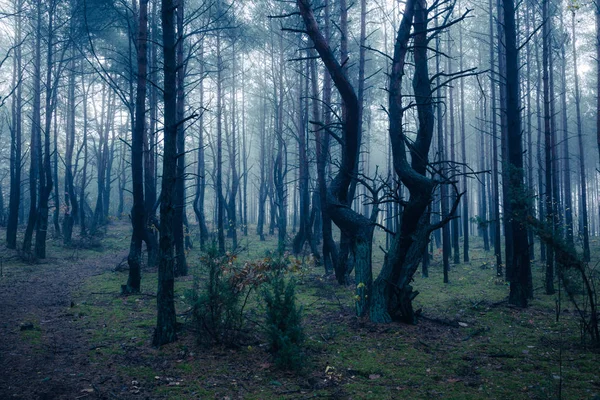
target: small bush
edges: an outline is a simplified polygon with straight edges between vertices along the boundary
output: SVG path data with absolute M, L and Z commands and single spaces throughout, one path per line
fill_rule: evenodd
M 241 302 L 243 290 L 233 284 L 230 278 L 230 267 L 233 263 L 235 257 L 231 255 L 219 256 L 216 249 L 210 249 L 203 259 L 203 263 L 207 268 L 208 277 L 201 289 L 197 281 L 187 298 L 191 299 L 193 320 L 198 333 L 198 341 L 207 344 L 217 344 L 236 347 L 239 343 L 243 322 L 243 306 Z
M 276 365 L 283 369 L 290 369 L 297 370 L 302 367 L 303 361 L 301 346 L 304 336 L 301 320 L 301 309 L 296 306 L 295 287 L 294 281 L 290 280 L 286 283 L 282 273 L 275 273 L 269 283 L 267 288 L 262 292 L 266 307 L 266 326 L 270 345 L 270 349 L 274 356 Z

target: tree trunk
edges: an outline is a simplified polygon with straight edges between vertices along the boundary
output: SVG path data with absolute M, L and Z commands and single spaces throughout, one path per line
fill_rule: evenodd
M 17 234 L 21 196 L 22 152 L 22 81 L 23 77 L 22 68 L 22 50 L 20 45 L 22 36 L 22 8 L 23 4 L 22 0 L 15 0 L 15 16 L 16 20 L 15 29 L 15 45 L 18 45 L 15 50 L 13 69 L 12 87 L 16 91 L 12 103 L 11 151 L 10 154 L 10 183 L 9 212 L 6 231 L 7 237 L 6 241 L 8 249 L 16 249 L 17 245 Z
M 502 0 L 497 0 L 497 6 L 498 18 L 496 19 L 498 36 L 498 71 L 499 91 L 500 131 L 500 135 L 502 187 L 502 202 L 503 218 L 498 222 L 503 221 L 505 244 L 505 278 L 507 281 L 510 273 L 513 251 L 513 247 L 512 230 L 507 218 L 511 213 L 511 205 L 509 189 L 509 178 L 510 172 L 508 169 L 509 165 L 508 156 L 509 151 L 508 146 L 508 128 L 507 113 L 506 109 L 507 105 L 506 68 L 506 52 L 503 4 Z
M 268 152 L 267 151 L 266 115 L 267 103 L 266 99 L 262 99 L 259 127 L 259 162 L 258 206 L 257 225 L 256 231 L 260 241 L 265 241 L 264 227 L 266 216 L 266 204 L 268 192 L 267 189 L 267 182 L 266 180 L 268 164 L 267 157 Z
M 527 166 L 528 170 L 527 175 L 527 179 L 529 195 L 533 197 L 535 196 L 535 192 L 533 171 L 533 167 L 532 118 L 533 112 L 531 104 L 531 43 L 527 43 L 526 48 L 526 89 L 527 129 Z M 535 22 L 535 17 L 533 21 L 530 20 L 530 11 L 533 15 L 530 4 L 528 4 L 526 9 L 525 20 L 525 36 L 530 37 L 530 25 Z M 533 229 L 529 228 L 528 231 L 530 261 L 535 259 L 534 237 Z M 530 206 L 532 215 L 535 215 L 535 211 L 534 202 L 532 201 Z
M 183 52 L 184 36 L 183 28 L 184 10 L 184 0 L 177 0 L 177 36 L 176 47 L 177 69 L 177 102 L 176 106 L 177 134 L 177 170 L 175 195 L 174 234 L 176 259 L 175 270 L 175 276 L 184 276 L 188 274 L 187 260 L 186 260 L 184 216 L 186 207 L 185 190 L 185 125 L 184 121 L 185 115 L 185 98 L 184 85 L 186 69 Z
M 53 208 L 54 206 L 53 215 L 53 219 L 54 231 L 55 237 L 59 238 L 61 236 L 60 219 L 60 205 L 58 177 L 59 162 L 58 160 L 59 156 L 58 149 L 58 113 L 55 112 L 53 116 L 54 117 L 53 132 L 52 169 L 53 182 L 55 183 L 53 186 Z
M 122 286 L 123 293 L 136 293 L 140 291 L 141 276 L 142 242 L 146 233 L 145 225 L 146 221 L 144 198 L 143 144 L 144 140 L 146 103 L 147 80 L 147 12 L 148 0 L 140 0 L 137 45 L 137 82 L 134 130 L 132 134 L 131 157 L 133 204 L 131 211 L 132 233 L 128 258 L 129 271 L 127 284 Z
M 45 117 L 44 140 L 43 153 L 41 150 L 41 140 L 39 146 L 40 151 L 38 155 L 40 179 L 39 182 L 39 194 L 38 215 L 36 223 L 35 257 L 39 259 L 46 259 L 46 242 L 48 226 L 49 206 L 49 199 L 52 192 L 53 181 L 52 176 L 51 153 L 50 143 L 51 141 L 51 124 L 56 100 L 58 80 L 58 74 L 53 79 L 54 63 L 53 59 L 54 51 L 54 16 L 56 3 L 52 2 L 49 5 L 48 15 L 47 60 L 46 70 Z
M 437 123 L 437 140 L 438 150 L 437 159 L 441 162 L 439 170 L 440 180 L 445 176 L 445 168 L 446 154 L 443 125 L 442 126 L 443 110 L 443 106 L 441 103 L 436 105 Z M 450 255 L 451 251 L 450 230 L 449 224 L 444 224 L 442 228 L 442 249 L 443 283 L 449 283 Z M 438 96 L 442 98 L 441 71 L 441 39 L 439 33 L 436 37 L 436 85 L 438 88 Z M 440 203 L 441 219 L 447 218 L 448 214 L 448 189 L 446 185 L 440 185 Z M 436 17 L 435 22 L 437 28 L 438 20 Z
M 38 179 L 39 175 L 39 160 L 41 160 L 41 82 L 41 46 L 42 12 L 42 2 L 38 0 L 37 5 L 37 18 L 33 62 L 33 89 L 30 150 L 30 169 L 29 173 L 30 193 L 30 207 L 27 226 L 25 232 L 22 250 L 25 257 L 32 259 L 31 249 L 33 236 L 33 232 L 36 226 L 37 220 Z
M 87 139 L 88 127 L 88 114 L 87 109 L 88 91 L 91 86 L 90 84 L 86 89 L 85 82 L 85 76 L 84 63 L 81 63 L 81 83 L 83 90 L 83 130 L 82 134 L 83 138 L 83 144 L 82 144 L 84 153 L 82 175 L 79 195 L 80 199 L 79 203 L 80 205 L 80 236 L 85 237 L 87 234 L 86 217 L 85 215 L 86 211 L 85 207 L 86 203 L 86 196 L 85 192 L 87 185 L 87 175 L 88 153 Z
M 286 247 L 287 227 L 287 210 L 286 201 L 287 193 L 285 181 L 287 173 L 287 154 L 284 154 L 284 125 L 283 121 L 284 93 L 284 86 L 283 82 L 284 74 L 284 56 L 283 39 L 281 35 L 279 37 L 279 59 L 277 75 L 274 75 L 274 80 L 275 124 L 275 132 L 277 144 L 277 151 L 273 171 L 273 184 L 275 188 L 275 202 L 277 209 L 277 218 L 278 240 L 277 251 L 281 256 L 284 252 Z
M 177 125 L 176 96 L 177 73 L 175 33 L 175 7 L 172 0 L 162 0 L 162 7 L 161 11 L 162 19 L 164 61 L 163 65 L 164 75 L 164 144 L 160 215 L 160 234 L 158 276 L 157 309 L 157 324 L 153 339 L 153 345 L 157 347 L 177 340 L 176 329 L 176 318 L 174 302 L 174 213 L 176 205 L 175 197 L 177 154 Z
M 463 235 L 463 260 L 465 263 L 469 262 L 469 199 L 467 181 L 467 161 L 466 150 L 465 105 L 465 101 L 464 78 L 460 78 L 460 95 L 461 131 L 461 142 L 462 164 L 462 172 L 463 176 L 462 189 L 464 194 L 462 198 L 462 211 Z M 459 28 L 459 44 L 460 62 L 459 67 L 460 71 L 463 71 L 463 59 L 464 55 L 463 50 L 463 35 L 462 24 Z
M 323 129 L 315 129 L 316 152 L 317 174 L 319 201 L 321 210 L 322 230 L 323 245 L 322 246 L 323 262 L 325 274 L 329 274 L 334 270 L 334 266 L 337 265 L 337 246 L 333 238 L 332 227 L 332 221 L 327 209 L 327 182 L 326 169 L 330 146 L 330 134 Z M 323 123 L 325 127 L 331 125 L 331 111 L 328 106 L 331 104 L 332 88 L 332 81 L 329 72 L 325 71 L 323 79 Z M 329 43 L 330 37 L 330 5 L 328 1 L 325 5 L 325 20 L 324 31 L 326 43 Z
M 489 37 L 490 49 L 490 75 L 491 97 L 492 131 L 492 164 L 493 196 L 490 200 L 493 206 L 493 218 L 492 225 L 494 240 L 494 251 L 496 258 L 496 272 L 497 276 L 503 276 L 503 270 L 500 229 L 501 225 L 499 202 L 500 195 L 498 163 L 498 142 L 497 138 L 498 134 L 497 130 L 496 81 L 497 77 L 495 73 L 495 69 L 494 32 L 493 1 L 489 0 L 489 25 L 490 33 Z
M 156 158 L 157 146 L 158 92 L 156 85 L 158 81 L 158 74 L 159 66 L 157 54 L 157 50 L 159 37 L 157 24 L 158 16 L 158 2 L 154 2 L 152 8 L 152 21 L 150 25 L 152 29 L 150 47 L 150 62 L 151 66 L 148 74 L 150 81 L 155 83 L 150 86 L 149 106 L 150 112 L 150 119 L 149 130 L 144 129 L 144 174 L 145 228 L 145 241 L 148 254 L 148 267 L 155 267 L 157 263 L 158 251 L 157 226 L 155 207 L 157 200 L 157 156 Z
M 544 115 L 545 173 L 545 204 L 546 220 L 549 226 L 554 225 L 554 214 L 553 183 L 552 136 L 553 136 L 551 120 L 551 103 L 552 101 L 550 92 L 549 71 L 550 45 L 549 47 L 550 25 L 548 15 L 549 0 L 544 0 L 542 5 L 544 26 L 543 31 L 543 81 Z M 546 253 L 545 286 L 547 294 L 554 294 L 554 269 L 553 250 L 551 246 L 546 246 Z
M 582 227 L 583 257 L 586 262 L 590 262 L 589 228 L 588 210 L 587 203 L 587 187 L 585 165 L 585 155 L 583 142 L 581 110 L 581 96 L 579 84 L 579 79 L 577 69 L 577 56 L 575 28 L 575 8 L 572 8 L 572 36 L 573 66 L 575 86 L 575 100 L 577 123 L 577 130 L 579 153 L 580 184 L 581 218 L 583 222 Z
M 206 223 L 206 218 L 204 209 L 206 181 L 204 141 L 204 112 L 201 110 L 198 120 L 198 139 L 197 162 L 196 193 L 194 203 L 194 211 L 199 224 L 200 238 L 200 250 L 205 251 L 208 238 L 208 229 Z M 203 55 L 204 43 L 201 41 L 199 56 L 199 75 L 203 78 L 199 84 L 199 95 L 200 107 L 204 107 L 204 68 Z
M 532 289 L 529 285 L 531 278 L 531 270 L 528 245 L 527 227 L 522 223 L 527 217 L 529 210 L 527 193 L 524 182 L 522 135 L 520 108 L 518 51 L 516 39 L 515 12 L 513 0 L 503 0 L 506 47 L 506 71 L 508 144 L 509 180 L 511 199 L 510 215 L 508 219 L 512 231 L 513 249 L 512 254 L 513 258 L 511 265 L 509 278 L 510 286 L 509 303 L 522 307 L 526 307 L 529 299 L 532 295 Z
M 449 110 L 448 108 L 449 117 L 450 162 L 451 169 L 456 169 L 456 161 L 455 138 L 455 122 L 454 89 L 453 85 L 449 85 L 448 92 Z M 452 234 L 451 234 L 453 261 L 454 264 L 460 264 L 459 231 L 459 221 L 457 217 L 450 222 Z M 448 74 L 452 76 L 453 70 L 452 56 L 447 58 L 447 64 Z M 447 53 L 452 55 L 450 33 L 448 31 Z M 455 190 L 450 196 L 452 202 L 456 201 L 457 194 Z
M 566 66 L 567 62 L 566 57 L 566 37 L 561 46 L 561 83 L 562 85 L 560 98 L 561 97 L 563 140 L 563 163 L 562 167 L 563 171 L 563 195 L 564 203 L 563 203 L 565 219 L 564 223 L 565 227 L 565 237 L 568 244 L 574 247 L 573 218 L 573 205 L 571 187 L 571 176 L 570 161 L 569 140 L 568 123 L 567 100 L 567 83 Z M 560 14 L 561 30 L 564 30 L 564 21 L 563 12 L 561 9 Z
M 308 143 L 306 133 L 308 122 L 308 85 L 310 73 L 309 71 L 310 67 L 307 60 L 305 73 L 304 92 L 299 91 L 298 101 L 299 103 L 299 131 L 297 132 L 298 142 L 298 175 L 299 199 L 299 223 L 300 221 L 299 229 L 293 241 L 293 253 L 297 255 L 300 254 L 306 242 L 310 242 L 311 234 L 310 217 L 309 166 L 307 151 Z M 306 103 L 304 108 L 301 106 L 304 100 Z
M 65 209 L 63 221 L 63 243 L 67 246 L 71 245 L 74 222 L 79 218 L 79 210 L 77 196 L 75 192 L 73 160 L 73 154 L 75 143 L 75 136 L 76 131 L 75 122 L 76 105 L 75 98 L 75 48 L 73 47 L 71 51 L 71 56 L 70 67 L 68 82 L 68 99 L 66 143 L 65 158 Z
M 232 237 L 232 243 L 233 249 L 237 249 L 238 245 L 237 232 L 237 225 L 236 202 L 239 189 L 239 180 L 237 164 L 237 128 L 236 101 L 234 95 L 231 99 L 231 134 L 227 140 L 229 152 L 229 158 L 231 174 L 231 182 L 227 207 L 228 221 L 228 237 Z M 235 41 L 232 45 L 232 85 L 231 89 L 233 94 L 236 94 L 236 81 L 235 76 L 236 72 L 236 59 L 237 55 L 235 49 Z
M 224 215 L 225 209 L 222 185 L 222 125 L 223 113 L 222 84 L 223 62 L 221 52 L 221 34 L 217 30 L 216 37 L 217 77 L 217 89 L 216 122 L 217 137 L 216 178 L 216 186 L 217 224 L 217 230 L 218 248 L 220 255 L 225 253 Z

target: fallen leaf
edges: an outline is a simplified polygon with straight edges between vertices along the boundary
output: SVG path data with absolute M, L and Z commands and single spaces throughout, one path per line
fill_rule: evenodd
M 373 380 L 378 379 L 382 376 L 378 374 L 370 374 L 369 377 L 369 379 Z

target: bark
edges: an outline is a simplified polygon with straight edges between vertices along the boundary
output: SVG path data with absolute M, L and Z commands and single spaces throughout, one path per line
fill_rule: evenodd
M 248 235 L 248 181 L 249 169 L 248 165 L 249 149 L 247 143 L 246 123 L 245 98 L 246 88 L 244 68 L 244 57 L 241 61 L 242 77 L 242 153 L 242 166 L 243 176 L 241 202 L 243 199 L 243 207 L 241 210 L 243 235 L 247 237 Z
M 81 183 L 79 192 L 80 216 L 80 236 L 86 236 L 87 234 L 86 216 L 85 215 L 86 195 L 85 191 L 87 186 L 87 175 L 88 153 L 87 139 L 88 123 L 87 115 L 88 117 L 87 107 L 88 91 L 91 86 L 90 84 L 86 89 L 85 80 L 85 76 L 84 63 L 81 63 L 81 82 L 83 90 L 83 130 L 82 134 L 83 138 L 83 144 L 82 144 L 84 153 Z
M 106 223 L 110 222 L 109 221 L 111 200 L 112 174 L 114 159 L 115 134 L 114 123 L 114 119 L 110 119 L 110 147 L 107 141 L 107 147 L 106 164 L 104 185 L 103 192 L 104 190 L 103 201 L 103 214 L 105 218 Z
M 490 47 L 490 75 L 491 97 L 492 131 L 492 177 L 493 195 L 490 200 L 493 208 L 493 219 L 492 223 L 494 247 L 494 251 L 496 258 L 496 272 L 497 276 L 503 276 L 503 270 L 500 227 L 501 222 L 500 215 L 499 200 L 500 196 L 499 185 L 498 156 L 497 123 L 496 90 L 495 57 L 494 44 L 493 0 L 489 0 L 489 25 L 490 33 L 489 37 Z
M 553 134 L 551 120 L 551 115 L 552 109 L 551 104 L 552 100 L 551 97 L 549 73 L 550 65 L 549 66 L 550 50 L 549 46 L 550 24 L 548 18 L 548 4 L 549 0 L 544 0 L 542 5 L 544 26 L 543 31 L 543 87 L 544 109 L 544 126 L 545 170 L 545 212 L 546 221 L 550 226 L 554 225 L 554 215 L 553 182 L 552 138 Z M 551 246 L 546 246 L 545 284 L 546 294 L 554 294 L 554 269 L 553 250 Z
M 487 205 L 488 201 L 486 194 L 486 181 L 484 177 L 484 180 L 480 186 L 480 212 L 479 230 L 483 238 L 484 246 L 484 251 L 489 251 L 490 250 L 488 222 L 489 219 L 488 214 L 488 209 Z M 480 148 L 479 169 L 483 172 L 486 168 L 486 156 L 489 157 L 486 151 L 485 139 L 486 135 L 480 135 Z M 482 134 L 484 128 L 485 120 L 487 113 L 486 105 L 488 105 L 485 98 L 481 104 L 480 121 L 481 119 Z
M 139 17 L 137 39 L 137 81 L 134 126 L 131 145 L 131 159 L 133 206 L 131 210 L 132 233 L 128 258 L 129 271 L 127 284 L 122 286 L 123 293 L 135 293 L 140 292 L 142 251 L 142 242 L 146 234 L 145 224 L 146 220 L 144 200 L 144 185 L 143 152 L 144 132 L 146 128 L 145 123 L 147 81 L 147 31 L 148 19 L 147 14 L 148 0 L 140 0 L 139 9 Z
M 266 210 L 265 208 L 268 194 L 266 177 L 267 175 L 268 164 L 267 157 L 267 151 L 266 114 L 267 102 L 264 98 L 261 106 L 262 110 L 261 111 L 259 127 L 259 161 L 258 159 L 259 167 L 258 201 L 258 209 L 256 233 L 259 237 L 259 241 L 265 241 L 264 227 L 266 216 Z
M 533 168 L 532 117 L 533 112 L 531 104 L 531 43 L 527 43 L 526 48 L 526 89 L 527 129 L 527 163 L 528 171 L 527 176 L 528 190 L 531 197 L 535 196 Z M 531 260 L 535 260 L 534 236 L 533 229 L 528 229 L 528 237 L 530 248 L 529 254 Z M 525 36 L 530 37 L 530 20 L 531 4 L 528 4 L 526 9 L 525 20 Z M 534 202 L 532 201 L 530 206 L 531 208 L 531 214 L 534 215 L 535 211 Z
M 8 249 L 16 249 L 17 245 L 17 231 L 19 219 L 19 211 L 21 199 L 22 147 L 22 81 L 23 77 L 22 68 L 22 50 L 20 44 L 15 50 L 13 69 L 12 87 L 15 89 L 15 95 L 12 105 L 12 118 L 11 137 L 10 160 L 10 181 L 9 210 L 6 233 L 7 237 L 6 241 Z M 14 5 L 16 22 L 15 31 L 15 45 L 21 43 L 22 37 L 22 20 L 21 16 L 23 3 L 22 0 L 16 0 Z
M 449 84 L 448 91 L 448 95 L 449 107 L 448 111 L 449 115 L 449 129 L 450 151 L 450 163 L 452 171 L 456 169 L 456 163 L 457 159 L 455 147 L 455 117 L 454 94 L 454 86 Z M 460 262 L 459 231 L 459 221 L 457 217 L 451 221 L 451 234 L 453 263 L 458 265 Z M 453 74 L 453 69 L 452 56 L 447 58 L 447 64 L 448 74 Z M 452 54 L 451 47 L 451 41 L 450 34 L 448 31 L 448 51 L 447 49 L 448 54 Z M 452 192 L 450 201 L 452 202 L 456 201 L 457 196 L 456 192 Z
M 176 75 L 177 65 L 176 61 L 175 26 L 175 7 L 172 0 L 162 0 L 161 7 L 163 37 L 164 71 L 164 144 L 160 215 L 160 234 L 158 276 L 157 309 L 157 325 L 154 333 L 153 346 L 159 346 L 173 342 L 177 339 L 176 330 L 176 318 L 174 302 L 174 213 L 176 205 L 175 200 L 177 149 Z
M 543 108 L 542 101 L 543 85 L 538 84 L 536 91 L 537 139 L 538 188 L 539 192 L 538 199 L 538 214 L 540 219 L 545 218 L 545 190 L 542 195 L 542 191 L 544 187 L 544 165 L 542 159 L 542 135 L 545 128 L 542 122 L 543 118 Z M 536 79 L 538 82 L 542 82 L 543 70 L 543 64 L 540 60 L 539 51 L 540 46 L 537 42 L 535 47 L 536 69 Z M 545 244 L 542 240 L 540 243 L 540 261 L 545 262 L 547 253 Z
M 183 48 L 184 42 L 183 22 L 184 16 L 184 0 L 177 0 L 177 19 L 177 36 L 176 47 L 177 69 L 177 92 L 176 96 L 177 100 L 176 108 L 177 130 L 177 170 L 175 196 L 174 234 L 176 258 L 175 272 L 175 276 L 184 276 L 188 274 L 188 269 L 186 257 L 185 240 L 185 219 L 184 217 L 186 208 L 185 189 L 185 125 L 184 121 L 185 115 L 185 96 L 184 87 L 186 67 L 184 60 Z
M 38 185 L 39 167 L 39 161 L 41 158 L 41 62 L 41 37 L 42 11 L 41 0 L 37 1 L 37 16 L 33 61 L 33 86 L 32 113 L 31 125 L 29 182 L 30 190 L 30 207 L 27 226 L 25 232 L 22 250 L 25 257 L 32 259 L 31 249 L 34 230 L 36 226 L 37 218 Z
M 201 112 L 198 119 L 198 139 L 197 162 L 196 193 L 194 201 L 194 211 L 199 224 L 200 238 L 200 250 L 205 251 L 208 238 L 208 229 L 206 223 L 206 217 L 204 209 L 206 182 L 204 139 L 204 112 Z M 199 74 L 203 79 L 204 73 L 203 50 L 203 42 L 201 42 L 199 56 Z M 199 91 L 200 107 L 204 107 L 204 79 L 199 84 Z
M 573 63 L 575 90 L 575 99 L 577 131 L 579 154 L 579 170 L 580 184 L 581 218 L 583 222 L 582 231 L 583 257 L 584 261 L 589 262 L 590 258 L 589 231 L 589 225 L 587 199 L 587 187 L 585 165 L 585 155 L 583 141 L 581 110 L 581 94 L 579 84 L 579 78 L 577 70 L 577 54 L 575 28 L 575 8 L 572 9 L 572 41 Z
M 463 195 L 462 200 L 463 244 L 463 260 L 465 263 L 469 262 L 469 199 L 467 183 L 467 167 L 466 144 L 465 99 L 464 78 L 460 78 L 460 95 L 461 131 L 461 138 L 462 168 L 463 181 L 462 184 Z M 462 27 L 459 27 L 459 47 L 460 59 L 459 70 L 463 72 L 463 32 Z
M 445 148 L 444 131 L 442 123 L 443 109 L 443 104 L 439 103 L 436 108 L 437 128 L 437 140 L 438 150 L 437 159 L 441 162 L 439 172 L 439 178 L 443 179 L 445 172 L 446 149 Z M 442 228 L 442 249 L 443 283 L 449 283 L 450 255 L 451 251 L 450 230 L 449 224 L 445 224 Z M 441 75 L 441 55 L 440 51 L 441 47 L 441 39 L 439 34 L 436 38 L 436 76 L 437 74 L 436 85 L 438 88 L 438 96 L 442 98 Z M 449 197 L 447 192 L 448 190 L 447 185 L 441 185 L 440 190 L 440 203 L 441 219 L 447 218 L 448 214 L 448 201 Z M 436 17 L 436 28 L 438 24 Z
M 564 223 L 566 240 L 569 245 L 574 246 L 573 217 L 573 206 L 571 186 L 571 172 L 570 163 L 569 138 L 568 123 L 567 100 L 567 80 L 566 69 L 567 65 L 566 54 L 566 43 L 562 43 L 561 48 L 561 83 L 562 85 L 560 99 L 561 97 L 563 140 L 563 163 L 562 167 L 563 177 L 563 187 L 564 211 L 565 219 Z M 560 21 L 562 30 L 564 30 L 564 21 L 563 13 L 561 10 L 560 15 Z M 566 42 L 566 38 L 563 40 Z
M 503 0 L 497 0 L 498 15 L 497 21 L 498 43 L 497 49 L 498 53 L 498 70 L 499 92 L 500 130 L 501 163 L 502 169 L 502 202 L 503 218 L 505 253 L 505 279 L 508 280 L 512 261 L 513 247 L 512 231 L 507 219 L 511 214 L 511 205 L 509 183 L 509 174 L 510 176 L 508 156 L 509 151 L 508 146 L 507 96 L 506 69 L 506 51 Z
M 71 52 L 71 66 L 68 81 L 68 99 L 66 143 L 65 156 L 65 208 L 63 222 L 63 243 L 67 246 L 71 245 L 74 222 L 78 220 L 79 214 L 79 204 L 75 190 L 74 179 L 73 154 L 75 143 L 75 114 L 76 110 L 75 95 L 75 64 L 74 60 L 75 52 L 74 46 Z
M 148 77 L 153 84 L 150 85 L 149 107 L 150 111 L 150 121 L 148 130 L 144 129 L 144 190 L 145 212 L 146 219 L 145 224 L 145 241 L 148 254 L 148 267 L 155 267 L 157 263 L 158 251 L 157 226 L 155 206 L 157 199 L 157 146 L 158 93 L 157 86 L 159 65 L 157 54 L 158 41 L 159 39 L 157 22 L 158 18 L 158 2 L 154 2 L 152 9 L 151 35 L 150 50 L 150 67 Z
M 221 52 L 221 34 L 217 30 L 216 37 L 217 77 L 217 89 L 216 122 L 217 138 L 216 177 L 216 197 L 217 219 L 216 223 L 217 229 L 218 249 L 220 254 L 225 254 L 224 214 L 225 208 L 222 185 L 222 123 L 223 113 L 222 84 L 223 62 Z
M 240 182 L 237 165 L 237 124 L 236 103 L 235 96 L 232 96 L 231 103 L 231 133 L 228 137 L 227 143 L 228 143 L 231 178 L 229 195 L 227 207 L 228 221 L 228 235 L 232 240 L 233 249 L 237 249 L 238 245 L 237 230 L 237 224 L 236 203 Z M 235 41 L 232 45 L 232 85 L 231 89 L 233 94 L 236 94 L 236 59 L 237 55 L 235 49 Z
M 274 74 L 274 100 L 276 106 L 275 115 L 275 133 L 277 144 L 277 151 L 273 169 L 273 183 L 275 191 L 275 202 L 277 209 L 277 218 L 278 240 L 277 251 L 281 256 L 284 252 L 286 247 L 287 227 L 287 208 L 286 201 L 287 193 L 285 181 L 287 173 L 287 157 L 284 140 L 284 125 L 283 121 L 284 93 L 283 95 L 284 85 L 283 81 L 284 75 L 284 56 L 283 39 L 281 35 L 279 37 L 279 47 L 278 51 L 279 55 L 278 68 L 277 74 Z
M 46 242 L 48 226 L 49 206 L 49 198 L 52 193 L 53 181 L 52 177 L 51 150 L 50 146 L 52 118 L 56 101 L 57 88 L 59 75 L 54 66 L 54 17 L 56 6 L 55 1 L 49 4 L 48 14 L 47 51 L 45 107 L 44 137 L 43 152 L 41 141 L 39 143 L 39 151 L 38 157 L 39 167 L 39 192 L 38 215 L 36 223 L 35 256 L 38 260 L 46 258 Z M 62 63 L 62 59 L 58 62 Z M 53 71 L 55 75 L 53 78 Z
M 60 219 L 60 205 L 58 177 L 58 168 L 59 163 L 58 158 L 58 123 L 57 119 L 59 114 L 55 112 L 53 116 L 54 117 L 53 132 L 52 166 L 53 170 L 52 171 L 54 185 L 53 186 L 53 208 L 54 206 L 53 215 L 53 219 L 54 231 L 55 237 L 59 238 L 61 236 Z
M 297 134 L 298 144 L 298 176 L 299 198 L 299 228 L 297 233 L 293 240 L 292 251 L 297 255 L 301 253 L 305 243 L 310 243 L 311 235 L 310 217 L 309 170 L 309 164 L 307 152 L 308 141 L 307 140 L 307 133 L 308 119 L 306 116 L 308 112 L 308 94 L 309 66 L 307 61 L 305 73 L 304 92 L 300 91 L 298 96 L 299 108 L 299 130 Z M 302 107 L 303 99 L 306 104 L 304 108 Z
M 513 0 L 503 0 L 503 4 L 506 45 L 506 70 L 508 146 L 509 176 L 509 184 L 511 200 L 511 214 L 508 220 L 512 231 L 513 246 L 512 259 L 509 278 L 510 286 L 509 303 L 522 307 L 526 307 L 529 299 L 532 295 L 532 289 L 529 285 L 531 278 L 531 270 L 528 245 L 527 227 L 523 223 L 529 212 L 528 199 L 524 181 L 522 134 L 520 107 L 518 54 L 516 38 L 515 13 Z

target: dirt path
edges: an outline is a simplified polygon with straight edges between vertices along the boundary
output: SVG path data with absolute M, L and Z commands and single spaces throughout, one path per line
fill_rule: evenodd
M 32 265 L 24 264 L 13 258 L 9 261 L 3 261 L 3 275 L 0 280 L 0 399 L 63 399 L 85 398 L 92 393 L 90 388 L 102 377 L 102 371 L 98 371 L 88 362 L 89 342 L 85 332 L 74 322 L 77 316 L 71 307 L 73 294 L 85 279 L 111 269 L 123 259 L 124 252 L 94 253 L 98 256 L 74 257 L 74 253 L 55 247 L 48 250 L 51 256 L 41 264 Z M 3 260 L 15 254 L 3 251 Z M 60 252 L 64 253 L 64 257 L 55 257 Z

